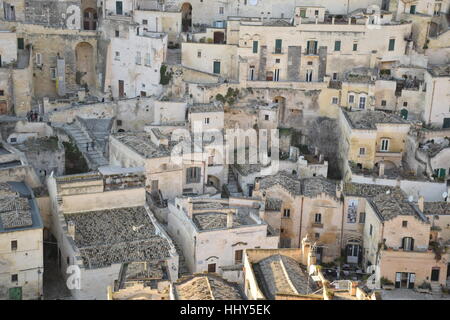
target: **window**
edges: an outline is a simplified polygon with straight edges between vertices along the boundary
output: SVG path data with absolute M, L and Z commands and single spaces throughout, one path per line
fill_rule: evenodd
M 338 104 L 338 98 L 337 97 L 333 97 L 332 100 L 332 104 Z
M 265 114 L 267 115 L 264 115 L 264 118 L 267 122 L 269 119 L 269 115 Z
M 317 241 L 320 237 L 320 233 L 315 233 L 315 238 Z
M 315 10 L 315 16 L 318 16 L 319 14 L 319 10 Z
M 408 221 L 402 221 L 402 226 L 403 228 L 407 228 Z
M 186 173 L 186 177 L 187 183 L 196 183 L 200 182 L 201 170 L 201 168 L 199 167 L 190 167 L 192 168 L 187 168 Z
M 224 7 L 219 7 L 219 14 L 224 14 Z
M 17 240 L 12 240 L 11 243 L 11 251 L 16 251 L 18 247 L 18 243 Z
M 357 51 L 358 49 L 358 43 L 353 43 L 353 51 Z
M 120 61 L 120 52 L 116 51 L 115 54 L 115 59 L 116 61 Z
M 404 237 L 402 240 L 402 246 L 403 250 L 408 251 L 413 251 L 414 249 L 414 239 L 410 237 Z
M 290 209 L 284 209 L 283 212 L 283 217 L 287 217 L 286 218 L 290 217 Z
M 202 54 L 201 50 L 198 50 L 197 53 L 197 57 L 200 58 L 201 58 Z
M 253 41 L 253 53 L 258 53 L 258 41 Z
M 279 81 L 280 69 L 275 69 L 274 75 L 274 79 L 273 80 L 275 81 Z
M 146 19 L 142 20 L 142 24 L 145 25 L 149 24 L 148 23 L 148 20 L 144 20 Z
M 306 77 L 306 82 L 312 82 L 312 78 L 313 72 L 312 70 L 307 70 Z
M 117 127 L 118 126 L 122 126 L 122 120 L 116 120 Z
M 406 107 L 407 107 L 408 103 L 409 102 L 403 102 L 403 106 Z
M 50 68 L 51 80 L 56 80 L 57 77 L 57 73 L 56 68 Z
M 139 65 L 141 64 L 141 53 L 142 52 L 138 51 L 136 53 L 136 64 Z
M 315 216 L 315 223 L 321 223 L 321 214 L 320 213 L 316 213 Z
M 389 149 L 389 139 L 382 139 L 381 142 L 381 146 L 380 150 L 383 151 L 388 151 Z
M 116 13 L 117 15 L 121 15 L 123 14 L 123 10 L 122 1 L 116 1 Z
M 308 60 L 307 65 L 313 65 L 313 61 L 309 61 Z
M 389 42 L 389 46 L 388 50 L 390 51 L 394 51 L 395 47 L 395 39 L 390 39 Z
M 365 149 L 366 148 L 363 147 L 359 148 L 359 155 L 365 155 Z
M 236 250 L 235 253 L 235 264 L 239 264 L 242 263 L 243 257 L 243 250 Z
M 275 62 L 276 63 L 280 63 L 280 59 L 276 59 Z
M 317 52 L 318 42 L 314 40 L 311 40 L 307 42 L 307 54 L 317 54 Z
M 354 103 L 354 99 L 356 97 L 353 95 L 349 95 L 349 103 Z
M 411 5 L 410 10 L 410 14 L 415 14 L 416 12 L 416 5 Z
M 220 61 L 214 61 L 213 64 L 213 73 L 218 74 L 220 74 Z
M 366 97 L 360 97 L 359 102 L 359 109 L 365 109 Z
M 275 44 L 275 53 L 281 53 L 282 49 L 282 40 L 280 39 L 276 39 Z
M 210 122 L 210 118 L 205 118 L 204 121 L 205 124 L 209 124 Z
M 365 212 L 361 212 L 359 218 L 359 223 L 365 223 Z
M 387 103 L 386 100 L 382 100 L 381 102 L 381 106 L 385 107 Z
M 342 41 L 339 40 L 335 41 L 334 50 L 335 51 L 340 51 L 341 49 L 341 42 Z
M 11 282 L 18 282 L 18 274 L 12 274 L 11 277 Z
M 333 73 L 332 80 L 338 80 L 338 73 Z
M 24 49 L 24 39 L 22 38 L 17 38 L 18 48 L 20 50 Z
M 0 90 L 0 96 L 3 96 L 4 94 L 4 90 Z
M 151 64 L 151 57 L 150 53 L 146 53 L 145 58 L 145 64 L 146 66 L 150 66 Z
M 115 30 L 115 37 L 119 37 L 120 35 L 120 34 L 119 30 Z
M 370 235 L 374 234 L 373 233 L 373 227 L 370 223 L 369 234 Z
M 306 9 L 301 9 L 300 12 L 300 17 L 302 18 L 306 18 Z
M 36 65 L 40 66 L 41 64 L 42 66 L 42 57 L 41 53 L 36 53 Z

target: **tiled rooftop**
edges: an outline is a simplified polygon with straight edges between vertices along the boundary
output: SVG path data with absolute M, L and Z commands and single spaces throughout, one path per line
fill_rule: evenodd
M 389 220 L 394 218 L 399 215 L 404 215 L 415 216 L 421 220 L 426 221 L 426 217 L 419 213 L 412 204 L 406 199 L 406 195 L 401 190 L 397 190 L 387 193 L 381 193 L 374 197 L 369 200 L 369 201 L 383 220 Z
M 281 211 L 282 201 L 281 199 L 273 198 L 266 198 L 265 209 L 265 210 L 272 211 Z
M 289 257 L 279 254 L 275 254 L 253 264 L 253 268 L 259 287 L 267 299 L 275 299 L 276 294 L 310 294 L 317 290 L 313 280 L 308 278 L 308 274 L 302 269 L 297 261 Z
M 310 197 L 314 197 L 321 194 L 323 192 L 331 196 L 336 197 L 336 190 L 337 186 L 335 182 L 326 178 L 320 176 L 314 177 L 309 178 L 299 179 L 292 175 L 285 172 L 280 172 L 275 175 L 262 178 L 260 181 L 260 190 L 268 189 L 275 185 L 279 185 L 294 195 L 304 195 Z
M 118 133 L 113 135 L 116 139 L 129 147 L 139 154 L 147 158 L 157 158 L 170 156 L 170 149 L 166 146 L 162 145 L 158 146 L 151 141 L 150 135 L 143 133 Z
M 369 197 L 373 197 L 379 194 L 386 193 L 387 191 L 391 191 L 391 192 L 396 189 L 396 188 L 389 186 L 372 184 L 352 183 L 344 183 L 344 191 L 343 189 L 344 194 L 348 196 Z
M 170 248 L 168 241 L 155 233 L 156 229 L 147 213 L 145 207 L 134 207 L 128 208 L 112 209 L 79 213 L 65 214 L 65 218 L 68 223 L 73 222 L 75 226 L 75 244 L 79 248 L 84 264 L 88 267 L 101 267 L 116 263 L 120 263 L 138 261 L 148 261 L 164 259 L 170 256 L 169 252 Z
M 355 111 L 351 112 L 343 111 L 345 116 L 350 123 L 351 127 L 355 129 L 369 129 L 373 130 L 376 129 L 376 124 L 408 124 L 410 123 L 399 116 L 392 114 L 386 113 L 382 111 Z
M 240 300 L 245 299 L 245 297 L 237 285 L 229 282 L 213 274 L 206 274 L 202 275 L 195 275 L 179 279 L 174 285 L 178 300 Z
M 28 227 L 33 225 L 31 209 L 29 202 L 27 198 L 20 197 L 18 193 L 14 192 L 7 183 L 0 183 L 0 222 L 4 229 L 10 229 Z
M 424 202 L 424 214 L 427 215 L 450 215 L 450 202 L 438 201 L 440 202 Z

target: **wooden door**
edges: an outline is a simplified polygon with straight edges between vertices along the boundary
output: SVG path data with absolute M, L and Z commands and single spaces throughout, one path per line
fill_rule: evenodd
M 119 80 L 119 97 L 124 97 L 124 82 L 123 80 Z

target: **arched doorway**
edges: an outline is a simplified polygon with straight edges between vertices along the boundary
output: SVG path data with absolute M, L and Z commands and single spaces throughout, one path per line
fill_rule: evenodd
M 285 98 L 281 96 L 278 96 L 273 99 L 273 103 L 277 103 L 278 105 L 278 118 L 280 122 L 282 122 L 285 120 L 286 99 Z M 279 123 L 281 124 L 283 123 Z
M 76 83 L 81 86 L 86 86 L 91 87 L 95 86 L 95 81 L 94 58 L 94 51 L 93 47 L 90 43 L 82 42 L 77 45 L 75 50 L 76 60 Z
M 183 3 L 182 8 L 181 6 L 182 16 L 182 31 L 184 32 L 189 32 L 192 26 L 192 5 L 189 3 Z
M 88 8 L 84 10 L 83 15 L 83 26 L 84 30 L 96 30 L 97 28 L 97 24 L 98 18 L 96 10 L 92 8 Z

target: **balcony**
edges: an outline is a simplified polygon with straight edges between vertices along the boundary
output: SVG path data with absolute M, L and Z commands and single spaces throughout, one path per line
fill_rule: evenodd
M 375 156 L 377 157 L 388 158 L 397 158 L 402 157 L 402 153 L 401 152 L 397 152 L 383 151 L 379 150 L 381 151 L 377 151 Z
M 323 223 L 313 223 L 312 226 L 314 228 L 323 228 Z

